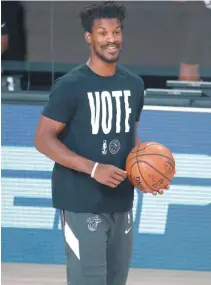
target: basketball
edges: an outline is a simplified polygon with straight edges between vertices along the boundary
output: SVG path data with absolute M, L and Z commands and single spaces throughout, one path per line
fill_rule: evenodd
M 134 186 L 140 190 L 144 191 L 146 189 L 153 191 L 157 191 L 160 189 L 165 189 L 167 185 L 169 185 L 175 174 L 175 161 L 173 156 L 171 152 L 168 148 L 161 144 L 156 142 L 146 142 L 140 144 L 132 149 L 127 158 L 126 163 L 126 170 L 130 181 Z

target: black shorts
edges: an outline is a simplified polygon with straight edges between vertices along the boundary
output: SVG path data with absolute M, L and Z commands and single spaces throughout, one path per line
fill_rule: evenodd
M 68 284 L 75 285 L 125 285 L 127 280 L 131 256 L 132 246 L 133 218 L 132 211 L 124 213 L 104 214 L 74 213 L 66 211 L 62 211 L 61 215 L 65 241 L 65 251 L 67 262 L 67 276 Z

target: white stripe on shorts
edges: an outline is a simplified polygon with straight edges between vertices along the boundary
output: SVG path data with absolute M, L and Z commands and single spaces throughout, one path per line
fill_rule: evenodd
M 79 260 L 80 260 L 79 244 L 79 240 L 78 240 L 69 226 L 65 221 L 64 232 L 65 239 L 67 243 L 74 253 Z

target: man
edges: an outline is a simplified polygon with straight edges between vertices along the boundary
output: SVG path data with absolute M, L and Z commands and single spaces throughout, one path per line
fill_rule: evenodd
M 195 42 L 201 42 L 199 38 L 201 34 L 199 30 L 200 28 L 199 22 L 200 22 L 199 16 L 200 12 L 199 11 L 201 3 L 197 2 L 193 2 L 183 1 L 180 0 L 181 4 L 183 7 L 185 14 L 186 24 L 185 28 L 186 28 L 185 38 L 183 40 L 183 49 L 182 62 L 180 62 L 179 80 L 186 81 L 200 81 L 200 71 L 198 61 L 199 60 L 201 47 L 203 43 L 197 44 Z M 198 22 L 197 20 L 198 17 Z
M 185 15 L 186 21 L 186 36 L 183 41 L 184 46 L 183 47 L 183 55 L 182 61 L 180 64 L 179 79 L 183 81 L 201 81 L 200 70 L 200 66 L 199 62 L 206 58 L 206 51 L 210 52 L 210 48 L 205 46 L 209 46 L 210 30 L 210 21 L 206 22 L 210 17 L 209 12 L 207 16 L 207 7 L 209 10 L 210 1 L 181 1 L 184 8 Z
M 67 264 L 67 274 L 68 284 L 75 285 L 126 285 L 131 254 L 132 240 L 132 221 L 133 187 L 127 178 L 125 167 L 126 158 L 135 143 L 140 143 L 139 138 L 135 139 L 136 129 L 144 99 L 144 85 L 142 79 L 116 64 L 118 60 L 123 40 L 123 23 L 126 11 L 123 5 L 108 1 L 110 2 L 97 3 L 87 8 L 80 14 L 83 27 L 85 31 L 85 37 L 90 49 L 90 57 L 87 63 L 80 66 L 58 79 L 52 88 L 49 101 L 42 114 L 35 136 L 35 145 L 38 150 L 56 162 L 54 168 L 52 176 L 52 188 L 53 206 L 61 210 L 65 240 Z M 161 195 L 164 190 L 160 190 Z

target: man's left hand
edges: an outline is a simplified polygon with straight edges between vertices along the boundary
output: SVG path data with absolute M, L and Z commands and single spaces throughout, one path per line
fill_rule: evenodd
M 168 185 L 167 186 L 165 189 L 159 189 L 158 191 L 154 191 L 146 189 L 143 190 L 144 193 L 150 193 L 155 196 L 158 194 L 163 195 L 165 190 L 167 190 L 171 187 Z

